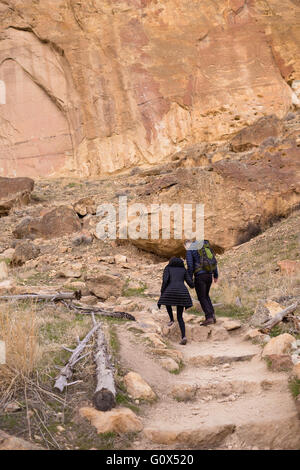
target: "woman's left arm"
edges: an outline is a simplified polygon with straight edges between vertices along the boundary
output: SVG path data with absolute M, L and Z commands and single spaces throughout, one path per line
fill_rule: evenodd
M 161 289 L 161 293 L 163 293 L 163 292 L 166 288 L 169 282 L 170 276 L 168 265 L 164 270 L 163 275 L 163 279 Z

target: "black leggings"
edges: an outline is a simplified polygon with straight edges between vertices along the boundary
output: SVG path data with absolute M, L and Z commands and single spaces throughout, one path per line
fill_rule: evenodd
M 183 313 L 184 307 L 182 306 L 177 306 L 177 321 L 178 321 L 181 332 L 182 338 L 186 337 L 185 336 L 185 324 L 183 318 Z M 172 306 L 166 306 L 166 308 L 170 318 L 170 321 L 174 321 Z
M 212 282 L 212 275 L 208 273 L 200 273 L 195 276 L 195 287 L 198 299 L 205 314 L 205 318 L 208 319 L 214 318 L 215 314 L 213 305 L 209 296 L 209 293 Z

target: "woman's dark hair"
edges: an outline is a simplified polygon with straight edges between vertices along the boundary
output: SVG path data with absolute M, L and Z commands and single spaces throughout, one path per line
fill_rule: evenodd
M 181 258 L 173 257 L 172 257 L 169 262 L 169 266 L 172 267 L 184 267 L 184 263 L 182 259 Z

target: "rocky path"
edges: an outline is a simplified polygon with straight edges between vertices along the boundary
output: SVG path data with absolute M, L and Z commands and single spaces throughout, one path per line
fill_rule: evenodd
M 197 341 L 192 340 L 185 346 L 179 346 L 177 339 L 176 325 L 171 333 L 165 328 L 166 318 L 163 314 L 159 314 L 159 319 L 154 321 L 148 317 L 138 318 L 142 334 L 129 330 L 120 332 L 121 353 L 122 363 L 126 369 L 139 373 L 148 383 L 157 394 L 157 401 L 142 407 L 143 431 L 133 444 L 133 449 L 168 449 L 185 448 L 208 449 L 212 448 L 227 449 L 298 449 L 300 445 L 300 423 L 294 401 L 288 387 L 288 376 L 283 372 L 269 372 L 266 362 L 261 359 L 261 346 L 245 339 L 245 331 L 244 327 L 228 332 L 224 326 L 228 320 L 223 319 L 210 328 L 200 327 L 207 332 Z M 182 370 L 177 374 L 171 374 L 162 367 L 159 356 L 166 355 L 162 348 L 149 347 L 142 339 L 151 338 L 155 335 L 156 340 L 160 337 L 167 345 L 165 350 L 171 351 L 173 358 L 177 353 L 183 364 Z M 199 326 L 189 322 L 186 327 L 192 338 L 194 334 L 193 329 L 199 332 Z M 148 334 L 147 329 L 156 327 L 156 332 Z

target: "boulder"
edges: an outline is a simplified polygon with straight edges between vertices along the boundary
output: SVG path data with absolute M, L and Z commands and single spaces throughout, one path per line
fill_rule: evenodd
M 260 338 L 265 335 L 257 329 L 250 328 L 245 334 L 244 339 L 247 340 L 251 340 L 255 339 Z
M 275 372 L 285 371 L 286 372 L 290 371 L 293 367 L 293 363 L 290 355 L 286 354 L 279 355 L 275 354 L 271 354 L 267 356 L 266 356 L 268 360 L 268 365 L 269 369 Z
M 74 209 L 76 213 L 83 217 L 89 214 L 94 215 L 96 214 L 97 206 L 95 200 L 91 197 L 85 197 L 76 202 L 73 206 Z
M 157 428 L 152 427 L 145 428 L 143 433 L 146 438 L 156 444 L 165 445 L 171 445 L 182 446 L 183 448 L 196 449 L 207 448 L 212 449 L 222 444 L 226 437 L 234 433 L 236 426 L 233 424 L 217 424 L 213 426 L 206 427 L 200 422 L 198 427 L 194 427 L 181 429 L 176 426 L 161 426 Z
M 70 289 L 80 290 L 83 298 L 82 302 L 85 303 L 85 299 L 88 297 L 92 297 L 96 302 L 97 304 L 98 299 L 95 297 L 90 295 L 90 292 L 85 283 L 86 282 L 79 281 L 78 278 L 75 278 L 75 280 L 71 279 L 64 284 L 64 287 L 68 289 L 72 288 Z
M 60 206 L 51 210 L 41 217 L 37 218 L 27 218 L 23 219 L 13 232 L 13 235 L 18 239 L 27 238 L 31 239 L 40 238 L 45 238 L 47 239 L 56 238 L 72 234 L 81 230 L 81 222 L 75 211 L 70 206 Z
M 31 242 L 29 240 L 25 240 L 18 243 L 17 244 L 12 258 L 11 263 L 14 266 L 21 266 L 27 262 L 28 261 L 34 259 L 38 257 L 40 253 L 40 249 Z
M 143 428 L 142 422 L 133 412 L 133 411 L 127 408 L 119 408 L 104 412 L 89 407 L 85 407 L 80 409 L 80 415 L 88 419 L 91 423 L 97 430 L 98 434 L 113 432 L 120 434 L 127 433 L 140 432 Z
M 173 359 L 169 357 L 165 357 L 167 358 L 163 358 L 159 361 L 163 368 L 169 371 L 169 372 L 176 373 L 179 369 L 179 364 Z
M 166 357 L 171 358 L 175 361 L 180 364 L 182 362 L 183 358 L 183 356 L 181 352 L 173 349 L 169 349 L 158 348 L 154 349 L 151 349 L 151 351 L 154 355 Z
M 154 333 L 145 333 L 143 336 L 143 338 L 150 342 L 153 347 L 160 348 L 165 348 L 167 347 L 165 343 L 163 342 L 158 334 Z
M 102 273 L 98 273 L 97 277 L 86 278 L 86 284 L 88 289 L 92 293 L 97 297 L 103 300 L 107 300 L 110 296 L 120 296 L 124 287 L 125 283 L 119 277 L 106 274 Z
M 81 230 L 81 223 L 79 218 L 75 212 L 71 207 L 67 206 L 60 206 L 50 211 L 42 217 L 41 223 L 42 229 L 41 238 L 55 238 L 63 236 L 68 235 Z
M 210 168 L 178 168 L 172 171 L 176 177 L 177 184 L 158 193 L 153 193 L 145 205 L 145 199 L 135 196 L 134 202 L 144 204 L 143 210 L 129 221 L 129 238 L 132 243 L 140 248 L 167 257 L 179 255 L 185 256 L 185 249 L 183 243 L 183 238 L 190 238 L 183 229 L 178 231 L 177 239 L 173 236 L 174 220 L 182 220 L 181 213 L 188 209 L 187 203 L 190 203 L 190 213 L 195 210 L 195 204 L 201 202 L 205 208 L 205 237 L 209 239 L 217 254 L 242 243 L 246 242 L 259 233 L 269 227 L 274 217 L 285 216 L 300 203 L 300 195 L 297 189 L 299 177 L 296 141 L 292 142 L 290 148 L 285 150 L 286 156 L 282 159 L 279 148 L 274 153 L 271 167 L 269 161 L 270 157 L 267 149 L 259 148 L 255 157 L 248 155 L 244 156 L 242 160 L 224 159 L 212 164 Z M 167 204 L 167 210 L 163 218 L 159 217 L 163 204 Z M 178 217 L 175 217 L 171 209 L 172 204 L 177 204 Z M 140 235 L 134 231 L 134 227 L 143 227 L 143 231 Z M 210 198 L 210 190 L 214 187 L 214 198 Z M 171 236 L 165 234 L 166 229 L 170 229 Z M 154 204 L 161 204 L 157 208 Z M 226 199 L 226 208 L 223 204 Z
M 230 337 L 228 332 L 225 328 L 221 327 L 217 327 L 215 326 L 211 329 L 211 333 L 210 338 L 214 341 L 223 341 L 229 339 L 229 337 Z
M 20 438 L 14 437 L 16 436 L 11 436 L 6 433 L 5 432 L 0 430 L 0 450 L 23 450 L 21 451 L 30 450 L 43 450 L 41 447 L 31 442 L 26 441 Z
M 57 273 L 57 277 L 68 278 L 80 278 L 82 274 L 82 270 L 83 266 L 80 264 L 74 264 L 74 265 L 70 267 L 66 267 L 62 269 Z
M 134 326 L 134 327 L 139 329 L 142 332 L 147 334 L 152 333 L 157 333 L 156 337 L 158 338 L 161 333 L 161 328 L 159 324 L 154 321 L 148 320 L 148 319 L 145 321 L 143 316 L 140 321 L 136 322 Z M 121 305 L 127 306 L 128 304 L 129 303 L 125 303 Z M 139 315 L 136 315 L 136 319 L 138 319 Z
M 0 177 L 0 217 L 8 215 L 10 211 L 13 207 L 17 207 L 25 205 L 29 203 L 31 198 L 31 194 L 34 188 L 34 181 L 29 178 L 8 178 Z
M 299 273 L 300 273 L 300 260 L 293 260 L 285 259 L 287 260 L 278 261 L 277 264 L 280 268 L 282 274 L 289 276 L 295 275 Z
M 232 331 L 241 328 L 241 322 L 237 320 L 233 320 L 227 319 L 223 321 L 222 326 L 228 331 Z
M 129 372 L 124 378 L 124 382 L 128 393 L 131 397 L 135 399 L 139 399 L 147 401 L 153 401 L 156 397 L 156 395 L 146 381 L 137 373 L 133 372 Z
M 262 357 L 266 357 L 274 355 L 280 356 L 283 355 L 290 353 L 292 347 L 292 343 L 296 340 L 295 339 L 291 334 L 285 333 L 278 336 L 271 338 L 271 339 L 264 348 L 262 353 Z
M 86 305 L 96 305 L 98 301 L 98 299 L 94 296 L 87 295 L 82 297 L 84 297 L 84 299 L 82 299 L 82 303 Z

